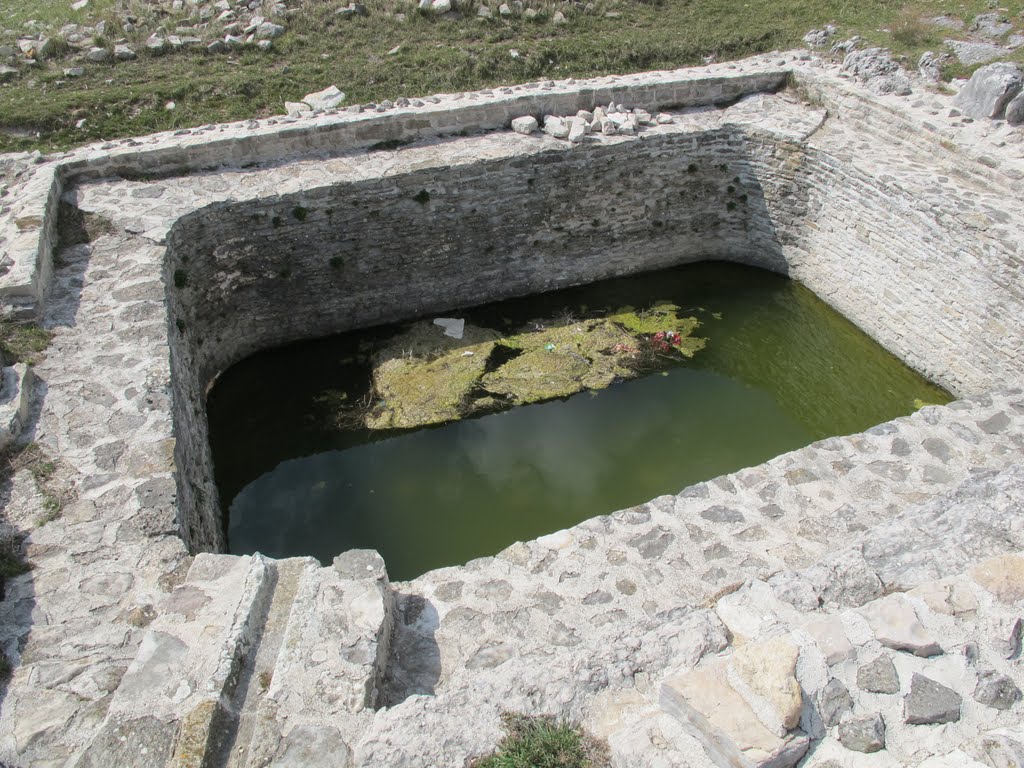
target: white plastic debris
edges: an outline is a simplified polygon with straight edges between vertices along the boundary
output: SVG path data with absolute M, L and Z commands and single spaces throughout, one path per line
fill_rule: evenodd
M 463 339 L 465 320 L 460 318 L 434 318 L 433 324 L 444 328 L 444 335 L 457 339 Z

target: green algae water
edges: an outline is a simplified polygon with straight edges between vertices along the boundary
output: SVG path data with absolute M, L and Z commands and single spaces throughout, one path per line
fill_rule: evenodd
M 692 334 L 707 341 L 689 360 L 678 356 L 657 372 L 563 398 L 420 429 L 376 431 L 338 418 L 338 392 L 349 402 L 372 399 L 368 356 L 404 328 L 380 328 L 268 350 L 240 363 L 220 377 L 208 400 L 212 450 L 231 553 L 282 556 L 312 555 L 325 563 L 349 548 L 379 549 L 393 580 L 406 580 L 430 570 L 494 554 L 517 540 L 527 540 L 765 460 L 829 436 L 858 432 L 929 404 L 947 403 L 951 396 L 906 367 L 800 284 L 762 270 L 726 263 L 701 263 L 447 314 L 478 326 L 511 331 L 539 318 L 577 318 L 630 305 L 641 309 L 668 299 L 701 323 Z

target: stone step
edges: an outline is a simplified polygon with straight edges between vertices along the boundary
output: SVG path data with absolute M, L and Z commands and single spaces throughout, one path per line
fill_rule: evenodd
M 0 374 L 0 451 L 4 450 L 20 437 L 24 425 L 28 419 L 35 380 L 33 369 L 25 364 L 19 363 L 12 366 L 3 368 Z
M 259 768 L 273 764 L 346 768 L 351 756 L 350 740 L 357 722 L 370 718 L 382 695 L 382 676 L 387 665 L 395 613 L 395 600 L 382 558 L 375 551 L 351 550 L 336 558 L 332 567 L 304 567 L 268 688 L 254 716 L 245 715 L 252 736 L 248 745 L 240 745 L 247 758 L 244 766 Z
M 209 757 L 222 750 L 221 738 L 229 731 L 231 715 L 228 704 L 238 683 L 244 657 L 256 645 L 274 589 L 276 575 L 271 563 L 260 555 L 246 556 L 199 554 L 193 562 L 184 583 L 175 588 L 159 608 L 159 616 L 148 628 L 135 658 L 114 693 L 100 731 L 73 764 L 81 768 L 122 765 L 156 768 L 166 765 L 187 768 L 212 765 Z
M 244 660 L 240 684 L 236 690 L 232 703 L 232 709 L 237 717 L 237 726 L 222 754 L 219 763 L 230 768 L 245 766 L 248 760 L 248 748 L 253 738 L 261 700 L 266 693 L 274 674 L 274 670 L 299 589 L 308 574 L 322 568 L 314 558 L 306 557 L 272 561 L 277 575 L 276 584 L 259 643 L 254 653 Z

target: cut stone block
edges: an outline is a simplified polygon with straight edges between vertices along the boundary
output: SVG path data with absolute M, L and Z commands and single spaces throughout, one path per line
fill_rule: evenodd
M 826 661 L 830 666 L 855 657 L 856 653 L 846 634 L 841 621 L 838 616 L 833 615 L 813 620 L 804 625 L 802 629 L 813 639 L 824 656 Z
M 861 608 L 860 612 L 869 624 L 877 640 L 883 645 L 892 649 L 908 651 L 918 656 L 927 657 L 942 654 L 942 649 L 932 636 L 921 624 L 913 607 L 903 595 L 893 594 L 874 601 Z
M 960 578 L 951 578 L 923 584 L 911 590 L 906 594 L 921 599 L 933 611 L 940 614 L 954 616 L 959 616 L 976 612 L 978 608 L 978 603 L 974 593 L 968 585 Z
M 780 738 L 764 726 L 754 711 L 727 681 L 723 664 L 674 676 L 664 683 L 660 692 L 660 705 L 663 710 L 677 719 L 689 733 L 703 744 L 712 762 L 724 768 L 791 768 L 804 756 L 810 741 L 799 731 Z
M 1002 555 L 984 561 L 971 570 L 971 575 L 978 584 L 991 593 L 1003 603 L 1012 604 L 1024 599 L 1024 558 L 1017 555 Z
M 802 695 L 800 686 L 795 676 L 799 647 L 790 637 L 778 637 L 763 642 L 739 647 L 728 661 L 728 675 L 730 683 L 744 698 L 765 726 L 777 736 L 782 737 L 799 723 L 802 706 Z

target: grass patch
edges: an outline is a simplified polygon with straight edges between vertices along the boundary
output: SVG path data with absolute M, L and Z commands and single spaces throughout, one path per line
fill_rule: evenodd
M 49 151 L 95 141 L 283 113 L 283 104 L 335 83 L 347 93 L 349 104 L 460 91 L 553 78 L 586 77 L 699 64 L 706 55 L 722 60 L 799 45 L 806 30 L 831 22 L 837 26 L 839 38 L 859 33 L 867 44 L 890 45 L 907 55 L 946 32 L 925 33 L 917 20 L 951 11 L 938 0 L 916 3 L 912 12 L 886 0 L 867 0 L 854 4 L 839 0 L 798 0 L 781 4 L 773 0 L 662 0 L 654 4 L 637 0 L 601 0 L 590 13 L 565 4 L 541 4 L 551 13 L 560 8 L 570 21 L 562 26 L 518 16 L 482 20 L 470 12 L 457 21 L 414 12 L 414 4 L 391 1 L 370 8 L 370 16 L 345 19 L 334 13 L 338 4 L 307 0 L 288 21 L 288 32 L 275 41 L 272 53 L 248 50 L 218 56 L 189 51 L 158 57 L 143 54 L 134 62 L 85 66 L 83 77 L 68 79 L 61 74 L 67 60 L 47 62 L 0 89 L 0 152 L 39 149 Z M 57 3 L 13 0 L 19 11 L 10 24 L 39 6 L 36 18 L 58 13 Z M 967 21 L 985 9 L 985 0 L 969 0 L 954 10 Z M 1024 7 L 1024 0 L 1013 0 L 1005 5 L 1011 19 Z M 394 9 L 405 12 L 404 22 L 393 14 Z M 177 105 L 172 112 L 163 107 L 169 100 Z M 61 13 L 72 16 L 63 0 Z
M 73 500 L 75 496 L 73 489 L 61 480 L 58 463 L 47 455 L 37 443 L 32 443 L 10 453 L 6 458 L 6 463 L 0 476 L 8 478 L 23 469 L 30 473 L 42 498 L 43 513 L 36 519 L 36 524 L 40 526 L 59 518 L 66 504 Z
M 471 763 L 471 768 L 606 768 L 610 763 L 606 745 L 581 731 L 577 726 L 545 716 L 533 717 L 518 714 L 505 714 L 502 719 L 507 734 L 494 754 Z
M 32 323 L 21 323 L 10 321 L 0 321 L 0 352 L 6 365 L 22 362 L 32 365 L 39 361 L 52 338 L 52 333 Z

